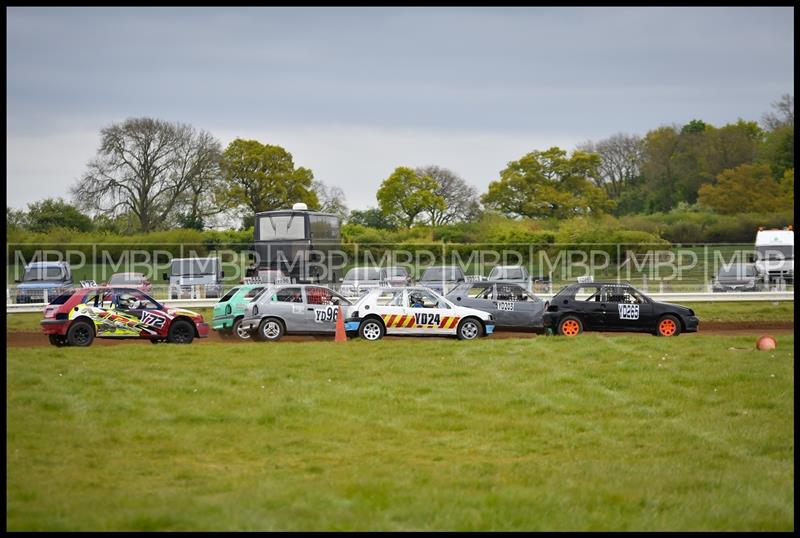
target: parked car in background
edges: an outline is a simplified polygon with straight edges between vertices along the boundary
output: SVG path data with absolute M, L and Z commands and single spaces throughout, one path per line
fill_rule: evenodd
M 150 294 L 152 289 L 151 282 L 147 279 L 143 273 L 127 272 L 129 273 L 116 273 L 112 274 L 108 281 L 108 285 L 115 286 L 126 286 L 135 288 Z
M 15 303 L 47 303 L 73 287 L 73 278 L 69 264 L 63 260 L 54 262 L 33 262 L 27 265 L 23 277 L 16 280 Z
M 169 299 L 185 299 L 201 297 L 217 298 L 223 296 L 223 281 L 224 273 L 220 268 L 219 259 L 214 257 L 206 258 L 173 258 L 170 265 L 170 273 L 163 273 L 163 279 L 169 281 Z
M 412 285 L 413 281 L 410 273 L 407 268 L 400 266 L 390 266 L 382 269 L 383 275 L 383 280 L 388 286 L 395 287 L 403 287 Z
M 385 274 L 381 268 L 373 267 L 355 267 L 348 270 L 343 279 L 340 287 L 340 291 L 344 296 L 353 298 L 358 297 L 369 290 L 387 284 L 384 280 Z
M 166 307 L 142 291 L 134 288 L 124 287 L 103 286 L 82 288 L 68 291 L 58 297 L 44 309 L 44 319 L 39 323 L 53 345 L 89 346 L 95 338 L 128 338 L 147 339 L 154 343 L 166 340 L 171 343 L 191 343 L 195 337 L 207 337 L 210 329 L 200 314 L 184 309 Z
M 241 339 L 249 339 L 251 335 L 248 331 L 242 329 L 241 325 L 241 321 L 244 316 L 247 303 L 248 303 L 268 286 L 267 284 L 244 284 L 233 288 L 226 293 L 214 307 L 213 312 L 212 325 L 212 329 L 218 331 L 221 336 L 226 337 L 235 336 Z
M 501 265 L 493 267 L 488 276 L 488 280 L 495 281 L 500 281 L 519 284 L 529 290 L 530 280 L 530 276 L 526 268 L 520 265 Z
M 755 264 L 750 263 L 746 264 L 736 263 L 726 267 L 721 267 L 712 282 L 712 291 L 717 292 L 748 291 L 759 291 L 762 287 L 762 283 L 757 272 Z
M 260 268 L 255 273 L 255 277 L 249 279 L 245 279 L 245 283 L 250 281 L 255 282 L 257 281 L 264 284 L 286 284 L 291 283 L 291 278 L 280 269 L 275 268 L 271 269 Z
M 589 282 L 568 285 L 556 294 L 547 304 L 544 315 L 544 327 L 557 332 L 562 335 L 575 336 L 584 331 L 612 331 L 649 332 L 659 336 L 676 336 L 683 332 L 697 332 L 699 325 L 699 320 L 692 309 L 676 304 L 656 302 L 628 284 L 609 282 Z
M 460 283 L 466 282 L 467 278 L 462 269 L 457 266 L 436 266 L 432 267 L 428 267 L 423 273 L 417 284 L 433 290 L 440 294 L 445 295 L 452 289 Z
M 756 235 L 755 246 L 757 259 L 756 268 L 762 281 L 769 284 L 778 282 L 793 283 L 793 230 L 790 225 L 783 229 L 769 229 L 759 228 Z
M 454 304 L 483 311 L 492 314 L 497 328 L 523 329 L 530 329 L 539 330 L 543 328 L 544 301 L 532 294 L 521 284 L 503 281 L 483 281 L 471 283 L 463 283 L 455 287 L 446 297 Z
M 343 314 L 346 318 L 351 303 L 347 298 L 327 287 L 308 284 L 290 284 L 272 286 L 264 290 L 245 306 L 245 312 L 240 324 L 240 330 L 249 331 L 255 340 L 268 341 L 278 340 L 285 334 L 334 334 L 340 305 L 343 310 Z

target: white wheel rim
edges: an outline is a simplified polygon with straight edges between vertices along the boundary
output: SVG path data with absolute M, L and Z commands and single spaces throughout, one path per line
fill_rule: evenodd
M 251 334 L 247 331 L 239 324 L 236 328 L 236 334 L 239 338 L 244 339 L 249 339 Z
M 379 326 L 375 322 L 370 322 L 365 325 L 363 332 L 365 338 L 369 340 L 377 340 L 380 336 L 381 331 Z
M 273 339 L 278 337 L 280 330 L 278 324 L 275 322 L 268 322 L 265 326 L 264 332 L 264 336 L 269 339 Z
M 462 336 L 466 339 L 472 339 L 476 337 L 478 333 L 478 329 L 474 322 L 466 322 L 462 327 L 461 332 Z

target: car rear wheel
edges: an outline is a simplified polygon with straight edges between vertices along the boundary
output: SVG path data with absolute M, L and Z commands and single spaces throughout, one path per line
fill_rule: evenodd
M 50 344 L 55 346 L 60 347 L 67 345 L 67 340 L 65 336 L 61 335 L 48 335 L 49 340 Z
M 249 340 L 251 336 L 248 330 L 246 330 L 241 326 L 242 318 L 237 318 L 233 325 L 231 334 L 235 336 L 240 339 Z
M 560 321 L 558 327 L 558 332 L 560 335 L 571 336 L 576 336 L 582 332 L 583 328 L 581 320 L 576 317 L 572 316 L 567 316 Z
M 480 323 L 474 319 L 469 318 L 465 320 L 462 320 L 457 329 L 457 337 L 461 340 L 472 340 L 482 335 L 483 329 Z
M 72 323 L 67 333 L 67 341 L 69 345 L 85 347 L 90 345 L 95 337 L 94 328 L 88 321 L 78 321 Z
M 657 324 L 656 333 L 657 336 L 662 336 L 666 337 L 673 336 L 678 336 L 680 333 L 680 324 L 678 319 L 674 316 L 670 315 L 666 315 L 661 318 Z
M 385 333 L 385 329 L 382 323 L 376 319 L 367 319 L 360 324 L 359 329 L 359 334 L 361 338 L 371 341 L 376 341 L 382 338 Z
M 284 329 L 282 323 L 276 319 L 266 318 L 259 324 L 258 333 L 259 339 L 265 341 L 275 341 L 280 339 L 284 333 Z
M 190 344 L 194 338 L 194 326 L 188 320 L 179 319 L 174 321 L 170 327 L 168 333 L 167 341 L 170 343 L 185 344 Z

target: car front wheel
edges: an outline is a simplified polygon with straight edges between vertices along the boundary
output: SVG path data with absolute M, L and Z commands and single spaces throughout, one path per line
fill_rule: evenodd
M 480 322 L 474 319 L 466 319 L 461 322 L 458 327 L 457 332 L 458 339 L 463 340 L 471 340 L 481 336 L 483 331 Z
M 656 330 L 656 335 L 665 337 L 674 336 L 678 336 L 680 333 L 680 324 L 677 318 L 671 315 L 665 315 L 659 321 Z
M 383 324 L 379 321 L 375 319 L 369 319 L 362 322 L 359 327 L 359 334 L 363 339 L 371 341 L 376 341 L 384 337 L 385 331 Z

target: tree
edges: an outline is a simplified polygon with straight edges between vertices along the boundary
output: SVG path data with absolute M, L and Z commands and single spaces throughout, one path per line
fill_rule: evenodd
M 237 138 L 224 150 L 220 164 L 223 178 L 217 198 L 228 208 L 244 208 L 251 213 L 279 209 L 289 208 L 295 203 L 302 202 L 311 207 L 317 207 L 319 203 L 317 196 L 312 187 L 313 177 L 311 170 L 301 167 L 295 168 L 292 155 L 281 146 L 262 144 L 255 140 L 245 140 Z
M 786 192 L 786 183 L 793 182 L 793 169 L 790 178 L 783 178 L 783 184 L 774 180 L 768 165 L 743 164 L 733 169 L 726 170 L 717 176 L 715 183 L 701 186 L 699 190 L 699 202 L 704 206 L 712 209 L 721 214 L 733 214 L 747 212 L 772 212 L 792 209 L 793 205 L 793 194 L 790 198 Z
M 318 200 L 318 204 L 314 209 L 325 212 L 334 214 L 340 217 L 344 221 L 348 215 L 348 209 L 345 203 L 345 196 L 343 190 L 336 186 L 328 186 L 317 180 L 312 181 L 312 189 L 316 195 Z
M 566 151 L 553 147 L 543 152 L 534 151 L 509 164 L 501 173 L 498 181 L 491 182 L 487 193 L 482 196 L 483 203 L 488 207 L 509 215 L 536 218 L 556 217 L 563 218 L 579 215 L 604 213 L 613 208 L 614 203 L 607 198 L 604 190 L 593 185 L 590 178 L 597 176 L 600 159 L 598 155 L 576 150 L 569 158 Z
M 598 169 L 598 176 L 591 178 L 598 187 L 604 188 L 609 198 L 617 200 L 625 189 L 641 175 L 640 169 L 643 157 L 643 141 L 638 135 L 629 135 L 620 133 L 595 143 L 589 142 L 577 148 L 582 151 L 599 154 L 601 160 Z
M 369 208 L 365 210 L 352 210 L 347 220 L 348 224 L 356 224 L 372 228 L 383 229 L 394 229 L 398 226 L 395 218 L 385 215 L 379 208 Z
M 794 104 L 793 95 L 788 94 L 784 94 L 778 101 L 773 103 L 772 106 L 775 111 L 766 113 L 762 117 L 762 122 L 766 129 L 771 131 L 784 126 L 788 126 L 793 128 Z
M 220 168 L 221 144 L 208 133 L 202 131 L 194 139 L 193 143 L 179 148 L 178 155 L 185 167 L 191 170 L 191 174 L 194 179 L 190 182 L 181 197 L 181 205 L 184 209 L 178 220 L 181 227 L 202 230 L 205 226 L 208 219 L 223 212 L 226 208 L 218 201 L 218 194 L 221 188 L 221 173 Z
M 93 223 L 90 217 L 81 213 L 75 206 L 67 203 L 62 199 L 47 198 L 38 202 L 28 204 L 27 220 L 29 229 L 36 232 L 46 232 L 55 227 L 61 227 L 86 232 L 93 230 Z
M 97 157 L 89 163 L 87 172 L 71 190 L 79 206 L 108 213 L 113 216 L 125 213 L 132 213 L 138 222 L 137 228 L 143 233 L 175 224 L 184 203 L 187 190 L 195 183 L 204 181 L 205 168 L 197 164 L 206 148 L 204 144 L 212 139 L 205 133 L 198 133 L 189 125 L 148 118 L 139 118 L 112 125 L 101 130 L 101 144 Z
M 480 213 L 480 205 L 476 189 L 468 184 L 462 179 L 450 170 L 436 166 L 429 166 L 415 169 L 416 174 L 421 177 L 428 177 L 434 180 L 437 186 L 433 190 L 434 194 L 444 199 L 444 209 L 436 203 L 428 209 L 431 224 L 437 226 L 462 221 L 471 221 L 477 219 Z
M 7 206 L 7 228 L 12 229 L 22 229 L 27 228 L 28 224 L 28 216 L 24 210 L 17 210 Z
M 446 208 L 444 198 L 434 192 L 439 187 L 435 180 L 428 176 L 421 177 L 413 169 L 406 167 L 397 167 L 391 175 L 383 181 L 377 193 L 377 198 L 380 209 L 386 216 L 395 218 L 407 227 L 412 226 L 418 216 L 427 212 L 442 211 Z

